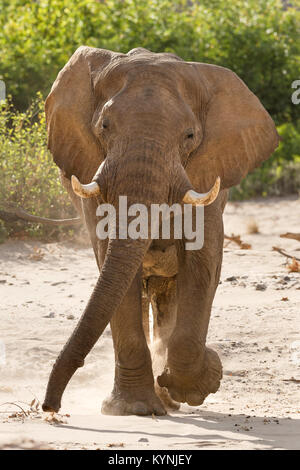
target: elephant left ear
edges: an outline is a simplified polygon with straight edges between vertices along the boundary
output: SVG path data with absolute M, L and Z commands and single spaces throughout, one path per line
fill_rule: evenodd
M 194 63 L 185 63 L 189 70 L 186 77 L 193 82 L 190 87 L 191 93 L 195 93 L 192 98 L 193 108 L 200 121 L 203 131 L 203 138 L 199 147 L 190 156 L 187 164 L 186 170 L 193 185 L 198 191 L 204 192 L 209 190 L 215 182 L 217 176 L 221 176 L 221 184 L 223 189 L 239 184 L 242 178 L 268 158 L 278 145 L 279 139 L 274 122 L 259 100 L 236 74 L 225 68 L 208 64 Z

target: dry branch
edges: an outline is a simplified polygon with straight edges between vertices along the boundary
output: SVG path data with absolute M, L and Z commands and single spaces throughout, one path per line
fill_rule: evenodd
M 5 403 L 1 403 L 0 406 L 7 405 L 12 405 L 17 407 L 21 409 L 21 410 L 25 417 L 26 416 L 27 418 L 27 414 L 25 410 L 18 404 L 14 402 L 3 402 Z
M 81 218 L 59 219 L 53 219 L 41 217 L 30 214 L 21 208 L 15 208 L 9 211 L 0 210 L 0 219 L 1 219 L 7 222 L 15 222 L 21 219 L 30 222 L 35 223 L 39 223 L 58 226 L 60 225 L 69 226 L 81 224 L 82 222 Z
M 279 237 L 284 238 L 292 239 L 296 240 L 300 242 L 300 233 L 294 233 L 288 232 L 284 234 L 279 235 L 281 236 Z
M 300 383 L 300 380 L 298 379 L 296 379 L 293 377 L 289 379 L 283 379 L 284 382 L 289 382 Z
M 224 234 L 224 239 L 230 240 L 229 241 L 229 243 L 232 242 L 236 243 L 241 249 L 251 249 L 251 245 L 243 242 L 242 241 L 240 237 L 240 235 L 236 235 L 232 234 L 231 236 Z
M 290 255 L 287 253 L 282 249 L 278 247 L 274 246 L 273 245 L 272 249 L 277 252 L 288 258 L 298 260 L 296 261 L 300 261 L 300 259 L 292 255 Z

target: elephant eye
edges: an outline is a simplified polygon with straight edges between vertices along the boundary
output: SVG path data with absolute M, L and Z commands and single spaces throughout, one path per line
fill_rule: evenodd
M 103 129 L 107 129 L 109 126 L 109 121 L 106 119 L 104 119 L 102 123 L 102 127 Z
M 186 136 L 186 138 L 191 139 L 195 138 L 194 137 L 194 132 L 192 130 L 188 130 Z

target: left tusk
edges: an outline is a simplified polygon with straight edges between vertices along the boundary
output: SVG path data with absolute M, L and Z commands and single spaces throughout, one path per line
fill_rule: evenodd
M 196 191 L 192 190 L 187 191 L 184 197 L 183 198 L 183 202 L 186 204 L 191 204 L 197 206 L 205 206 L 209 205 L 214 202 L 218 195 L 220 190 L 220 177 L 217 177 L 217 178 L 214 185 L 210 191 L 206 193 L 197 193 Z
M 90 198 L 96 196 L 100 194 L 100 188 L 98 184 L 94 181 L 88 184 L 81 184 L 77 177 L 74 175 L 72 175 L 71 180 L 72 187 L 75 194 L 83 198 Z

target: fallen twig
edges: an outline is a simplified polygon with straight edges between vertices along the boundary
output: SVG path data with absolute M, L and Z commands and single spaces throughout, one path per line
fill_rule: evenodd
M 17 407 L 21 409 L 24 415 L 27 417 L 27 412 L 25 412 L 25 411 L 21 406 L 16 403 L 12 402 L 5 402 L 1 404 L 0 405 L 0 406 L 7 405 L 12 405 Z
M 284 238 L 292 239 L 296 240 L 300 242 L 300 233 L 294 233 L 288 232 L 284 234 L 279 235 L 281 236 L 279 237 Z
M 82 222 L 81 218 L 59 219 L 53 219 L 41 217 L 30 214 L 21 208 L 17 207 L 7 211 L 0 209 L 0 219 L 4 220 L 8 222 L 15 222 L 20 219 L 24 220 L 28 222 L 45 224 L 58 226 L 61 225 L 68 226 L 81 224 Z
M 293 377 L 289 379 L 283 379 L 283 381 L 288 382 L 300 383 L 300 379 L 296 379 Z
M 241 249 L 251 249 L 251 245 L 243 242 L 242 241 L 240 237 L 240 235 L 236 235 L 232 234 L 231 236 L 224 234 L 224 239 L 230 240 L 228 241 L 230 242 L 226 245 L 227 247 L 229 243 L 232 242 L 236 243 Z
M 300 261 L 300 259 L 292 255 L 290 255 L 287 253 L 282 249 L 278 247 L 274 246 L 273 245 L 272 249 L 277 252 L 288 258 L 293 259 L 299 261 Z

